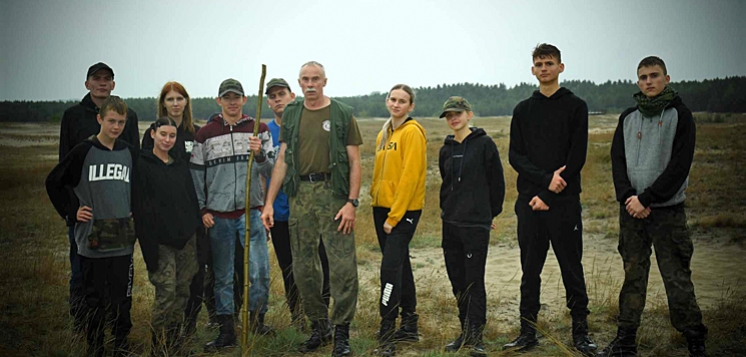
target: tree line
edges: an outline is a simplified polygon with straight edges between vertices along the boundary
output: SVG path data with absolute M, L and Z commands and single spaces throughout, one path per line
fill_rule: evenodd
M 503 84 L 489 85 L 466 83 L 458 83 L 416 88 L 416 107 L 412 115 L 416 117 L 430 117 L 439 115 L 443 103 L 449 96 L 458 95 L 465 97 L 472 105 L 476 116 L 491 116 L 512 115 L 512 110 L 518 102 L 527 98 L 538 88 L 535 84 L 522 83 L 510 88 Z M 746 112 L 746 76 L 738 76 L 697 81 L 672 82 L 671 86 L 677 91 L 689 108 L 693 111 L 716 112 Z M 635 105 L 632 95 L 639 90 L 635 82 L 629 80 L 609 81 L 599 84 L 584 80 L 562 81 L 561 85 L 569 89 L 587 102 L 590 112 L 605 113 L 618 113 L 627 108 Z M 0 101 L 0 121 L 28 122 L 59 121 L 67 108 L 77 103 L 77 101 Z M 386 92 L 375 92 L 371 94 L 337 98 L 354 107 L 356 117 L 388 117 L 388 112 L 384 104 Z M 126 99 L 127 104 L 137 112 L 141 121 L 146 122 L 154 120 L 156 113 L 156 99 L 152 97 Z M 192 98 L 193 116 L 198 119 L 205 119 L 220 110 L 214 98 Z M 250 96 L 243 112 L 254 117 L 256 110 L 257 96 Z M 271 118 L 273 114 L 264 102 L 262 112 L 262 118 Z

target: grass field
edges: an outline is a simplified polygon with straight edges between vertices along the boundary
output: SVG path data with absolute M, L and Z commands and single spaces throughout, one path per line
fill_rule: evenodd
M 67 308 L 69 269 L 66 229 L 49 202 L 42 182 L 56 163 L 58 128 L 51 124 L 4 124 L 0 124 L 0 255 L 0 332 L 0 356 L 80 356 L 84 350 L 84 337 L 73 334 Z M 708 347 L 712 356 L 746 356 L 746 294 L 742 281 L 746 276 L 744 260 L 746 233 L 746 115 L 698 114 L 698 142 L 687 195 L 687 206 L 695 247 L 692 269 L 695 287 L 710 333 Z M 583 172 L 584 261 L 590 300 L 592 336 L 603 346 L 614 336 L 618 294 L 623 277 L 622 264 L 616 251 L 618 206 L 615 202 L 609 156 L 610 142 L 617 119 L 612 116 L 592 116 L 588 160 Z M 451 295 L 440 246 L 438 195 L 440 180 L 437 167 L 437 153 L 448 130 L 443 120 L 421 119 L 428 134 L 428 170 L 426 207 L 411 245 L 417 290 L 422 342 L 399 346 L 399 356 L 457 356 L 444 353 L 441 347 L 458 334 L 455 299 Z M 498 229 L 493 231 L 487 267 L 488 323 L 485 334 L 486 344 L 491 355 L 503 355 L 499 347 L 518 333 L 518 289 L 520 282 L 520 265 L 515 237 L 516 223 L 514 211 L 516 174 L 507 162 L 510 117 L 476 118 L 471 123 L 484 129 L 495 139 L 503 161 L 507 188 L 504 211 L 496 220 Z M 356 227 L 360 283 L 358 310 L 351 329 L 351 343 L 356 355 L 371 355 L 379 322 L 377 302 L 380 254 L 374 232 L 368 190 L 371 180 L 375 137 L 383 120 L 359 120 L 365 144 L 361 148 L 363 164 L 363 185 Z M 556 261 L 550 252 L 542 278 L 541 346 L 524 356 L 573 356 L 570 344 L 570 317 L 564 306 L 564 293 Z M 669 325 L 665 293 L 657 268 L 651 269 L 647 306 L 639 336 L 641 356 L 686 356 L 685 340 Z M 297 355 L 295 346 L 307 337 L 290 327 L 280 274 L 273 258 L 270 309 L 266 320 L 279 330 L 278 336 L 252 339 L 251 355 L 272 356 Z M 135 356 L 149 353 L 149 322 L 154 294 L 138 247 L 135 254 L 135 277 L 132 316 L 134 326 L 130 336 Z M 205 327 L 206 313 L 200 315 L 197 336 L 191 347 L 201 356 L 201 346 L 217 333 Z M 221 355 L 240 356 L 239 347 Z M 329 347 L 312 356 L 329 355 Z

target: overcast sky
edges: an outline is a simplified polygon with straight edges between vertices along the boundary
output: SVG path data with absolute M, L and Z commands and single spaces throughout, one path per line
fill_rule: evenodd
M 93 63 L 103 60 L 115 70 L 115 94 L 125 97 L 155 97 L 164 83 L 172 79 L 182 82 L 193 97 L 216 96 L 219 83 L 230 76 L 241 81 L 249 94 L 257 92 L 261 63 L 267 64 L 268 78 L 285 77 L 296 92 L 299 66 L 312 59 L 325 65 L 329 80 L 325 93 L 332 96 L 358 95 L 387 90 L 399 82 L 416 87 L 463 82 L 512 85 L 535 81 L 530 72 L 532 47 L 545 41 L 559 46 L 566 69 L 561 79 L 586 79 L 599 83 L 607 80 L 634 79 L 637 62 L 648 54 L 663 57 L 673 81 L 745 75 L 746 43 L 746 0 L 587 0 L 568 1 L 468 0 L 454 1 L 432 0 L 351 0 L 281 1 L 229 0 L 207 1 L 75 0 L 4 0 L 0 5 L 0 100 L 40 100 L 79 99 L 87 92 L 84 86 L 86 69 Z

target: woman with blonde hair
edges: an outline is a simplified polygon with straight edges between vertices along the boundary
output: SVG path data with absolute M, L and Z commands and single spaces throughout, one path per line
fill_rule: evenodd
M 390 115 L 377 138 L 374 171 L 370 194 L 372 199 L 374 221 L 379 244 L 383 255 L 380 270 L 381 281 L 380 314 L 382 320 L 378 338 L 380 346 L 376 353 L 382 356 L 395 356 L 395 342 L 403 340 L 410 341 L 418 341 L 416 305 L 416 293 L 409 255 L 409 244 L 414 234 L 424 205 L 427 162 L 427 143 L 425 129 L 408 114 L 415 108 L 415 93 L 408 85 L 398 84 L 391 89 L 386 98 L 386 104 Z M 395 331 L 397 314 L 401 311 L 401 325 L 399 330 Z

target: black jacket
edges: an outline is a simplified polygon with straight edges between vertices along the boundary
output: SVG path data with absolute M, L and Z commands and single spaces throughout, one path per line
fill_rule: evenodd
M 181 124 L 177 129 L 177 134 L 176 141 L 173 148 L 169 151 L 169 155 L 175 158 L 178 158 L 189 164 L 194 143 L 194 138 L 196 134 L 200 129 L 200 126 L 193 124 L 194 128 L 194 133 L 187 130 Z M 142 149 L 152 149 L 154 145 L 154 141 L 151 137 L 151 132 L 154 128 L 154 124 L 152 124 L 145 132 L 142 139 Z
M 138 162 L 138 174 L 136 178 L 136 182 L 139 189 L 133 207 L 133 213 L 135 220 L 135 229 L 148 270 L 153 271 L 157 269 L 158 263 L 158 245 L 162 244 L 171 246 L 181 250 L 195 233 L 197 228 L 202 226 L 200 213 L 196 195 L 187 162 L 177 158 L 170 164 L 165 163 L 154 155 L 151 150 L 142 150 Z
M 97 135 L 100 131 L 100 125 L 96 119 L 99 109 L 91 99 L 90 92 L 79 103 L 67 109 L 64 113 L 61 121 L 59 151 L 59 161 L 61 161 L 73 147 L 82 142 L 93 135 Z M 128 108 L 127 119 L 124 130 L 119 138 L 139 150 L 140 144 L 139 136 L 138 119 L 137 114 L 132 110 Z
M 173 148 L 169 151 L 169 155 L 175 158 L 179 158 L 189 165 L 194 144 L 194 137 L 201 127 L 193 123 L 194 133 L 185 130 L 182 123 L 177 129 L 177 135 L 176 142 Z M 204 228 L 199 228 L 197 232 L 197 245 L 198 261 L 204 265 L 210 260 L 210 247 L 209 236 Z M 145 132 L 142 139 L 142 149 L 152 150 L 155 141 L 149 135 L 154 128 L 154 124 L 152 124 Z
M 515 107 L 511 123 L 509 157 L 509 162 L 518 173 L 517 186 L 519 198 L 528 200 L 538 195 L 549 207 L 555 199 L 579 197 L 581 190 L 581 171 L 585 163 L 588 143 L 588 110 L 585 102 L 563 86 L 549 98 L 536 90 L 531 97 L 521 102 Z M 566 165 L 566 170 L 560 174 L 568 185 L 559 195 L 549 191 L 549 185 L 556 170 Z
M 441 218 L 445 222 L 459 226 L 482 226 L 489 229 L 493 218 L 501 213 L 505 192 L 503 170 L 498 150 L 493 140 L 480 128 L 471 128 L 471 133 L 460 143 L 455 140 L 453 135 L 447 136 L 439 154 L 439 167 L 442 180 L 440 195 Z

